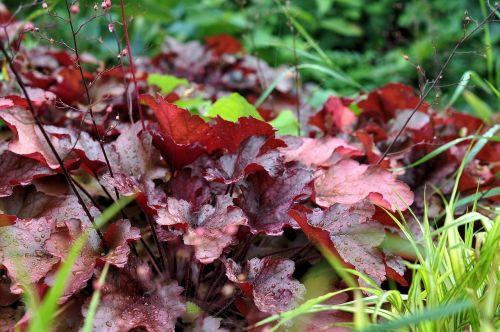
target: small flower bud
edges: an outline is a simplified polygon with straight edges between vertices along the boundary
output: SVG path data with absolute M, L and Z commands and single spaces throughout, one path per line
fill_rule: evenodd
M 29 22 L 24 25 L 24 32 L 31 32 L 36 31 L 37 28 L 32 24 L 34 23 Z
M 114 23 L 109 23 L 108 26 L 108 30 L 111 32 L 113 32 L 115 28 L 114 27 Z
M 409 56 L 407 55 L 403 55 L 404 60 L 407 61 L 409 60 Z
M 73 4 L 70 8 L 71 13 L 74 14 L 78 14 L 80 12 L 80 8 L 78 3 L 74 3 L 76 4 Z
M 48 9 L 48 5 L 45 1 L 43 2 L 42 3 L 42 7 L 44 10 Z
M 127 49 L 123 49 L 121 54 L 124 58 L 125 57 L 129 54 L 128 53 Z

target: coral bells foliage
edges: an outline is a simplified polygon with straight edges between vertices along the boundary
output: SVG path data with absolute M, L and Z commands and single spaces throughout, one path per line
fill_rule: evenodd
M 233 122 L 219 116 L 207 117 L 203 109 L 189 110 L 176 106 L 192 92 L 210 102 L 236 91 L 251 103 L 263 92 L 259 80 L 257 59 L 245 54 L 239 42 L 228 36 L 212 36 L 205 45 L 195 42 L 184 44 L 168 39 L 161 54 L 138 62 L 137 78 L 145 117 L 144 126 L 138 120 L 135 105 L 129 118 L 128 88 L 124 87 L 121 70 L 83 73 L 89 81 L 97 79 L 90 89 L 96 127 L 90 122 L 82 84 L 74 64 L 74 53 L 40 47 L 20 50 L 14 64 L 24 82 L 41 126 L 37 125 L 24 95 L 20 93 L 12 72 L 1 84 L 0 117 L 4 123 L 0 144 L 0 329 L 9 330 L 30 320 L 30 315 L 20 304 L 23 283 L 30 283 L 43 298 L 76 238 L 83 232 L 90 232 L 89 240 L 75 263 L 66 289 L 59 302 L 64 304 L 55 330 L 78 330 L 87 314 L 93 288 L 105 262 L 111 266 L 92 325 L 95 331 L 128 331 L 132 329 L 162 331 L 178 329 L 217 331 L 246 328 L 266 316 L 295 308 L 308 294 L 300 279 L 308 269 L 322 259 L 314 245 L 322 246 L 381 286 L 390 278 L 405 286 L 408 278 L 399 253 L 382 248 L 387 236 L 398 236 L 397 227 L 383 210 L 406 213 L 410 205 L 417 214 L 422 213 L 424 185 L 442 188 L 446 196 L 451 188 L 449 181 L 465 154 L 468 142 L 457 145 L 421 167 L 403 168 L 441 145 L 466 133 L 484 132 L 488 127 L 476 118 L 449 109 L 439 113 L 424 103 L 394 145 L 393 151 L 379 162 L 383 151 L 391 142 L 418 101 L 410 87 L 392 83 L 352 100 L 330 96 L 321 110 L 313 111 L 304 107 L 303 137 L 278 135 L 268 122 L 296 101 L 287 80 L 278 86 L 259 110 L 261 118 L 242 117 Z M 468 165 L 458 187 L 463 194 L 498 186 L 500 144 L 489 142 Z M 136 199 L 102 230 L 101 236 L 92 230 L 92 221 L 119 196 L 135 195 Z M 162 96 L 147 80 L 149 73 L 161 73 L 191 80 L 189 93 L 183 85 Z M 55 149 L 83 199 L 83 206 L 69 186 L 62 168 L 43 135 L 42 128 Z M 269 83 L 281 73 L 262 62 L 260 66 Z M 435 216 L 441 208 L 428 192 Z M 340 313 L 332 321 L 348 321 L 349 315 Z M 340 282 L 331 285 L 332 290 L 346 286 Z M 196 315 L 185 308 L 197 305 Z M 107 9 L 112 3 L 104 0 L 102 7 Z M 334 301 L 350 301 L 347 295 Z M 103 137 L 101 150 L 98 137 Z

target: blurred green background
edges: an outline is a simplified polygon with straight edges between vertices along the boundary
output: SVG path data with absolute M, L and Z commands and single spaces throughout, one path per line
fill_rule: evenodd
M 314 64 L 345 76 L 352 84 L 337 79 L 320 70 L 302 70 L 302 82 L 312 81 L 318 83 L 312 103 L 319 105 L 330 92 L 349 97 L 361 89 L 369 90 L 389 82 L 402 82 L 417 87 L 425 78 L 417 73 L 417 64 L 423 69 L 428 79 L 433 78 L 454 46 L 464 34 L 465 17 L 470 17 L 469 27 L 482 20 L 490 11 L 487 0 L 369 0 L 232 0 L 142 0 L 125 2 L 127 14 L 130 18 L 132 47 L 136 55 L 151 56 L 158 53 L 166 36 L 171 36 L 181 41 L 200 40 L 207 36 L 222 33 L 230 34 L 242 40 L 247 52 L 264 59 L 272 65 Z M 463 93 L 454 101 L 454 105 L 467 111 L 489 113 L 498 111 L 500 104 L 496 89 L 500 86 L 500 41 L 499 24 L 495 22 L 487 25 L 462 47 L 446 71 L 442 83 L 444 87 L 432 96 L 432 101 L 442 106 L 447 104 L 464 74 L 471 79 Z M 106 20 L 100 19 L 100 24 L 94 23 L 86 26 L 79 40 L 82 48 L 100 58 L 113 59 L 116 55 L 116 41 L 108 30 Z M 19 16 L 30 19 L 44 27 L 51 38 L 69 40 L 69 29 L 61 28 L 61 24 L 43 13 L 40 4 L 22 11 Z M 93 11 L 96 1 L 79 1 L 81 12 L 76 19 L 83 23 Z M 64 16 L 63 0 L 51 0 L 46 2 Z M 113 0 L 113 19 L 119 20 L 119 0 Z M 11 9 L 19 5 L 19 0 L 3 1 Z

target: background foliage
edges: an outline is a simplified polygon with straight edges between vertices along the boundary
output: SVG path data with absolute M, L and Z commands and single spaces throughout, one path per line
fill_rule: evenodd
M 202 40 L 207 36 L 223 33 L 230 34 L 242 40 L 247 51 L 262 58 L 272 65 L 300 63 L 318 63 L 343 72 L 367 90 L 395 81 L 410 84 L 416 87 L 425 79 L 416 67 L 420 66 L 429 80 L 436 74 L 448 54 L 464 33 L 464 26 L 482 20 L 488 9 L 486 0 L 405 0 L 385 0 L 373 1 L 351 0 L 296 0 L 292 1 L 270 0 L 201 0 L 142 0 L 127 2 L 127 13 L 132 19 L 131 30 L 132 50 L 141 55 L 150 56 L 158 53 L 166 36 L 171 36 L 181 41 Z M 442 83 L 449 89 L 438 90 L 434 98 L 436 103 L 446 104 L 446 96 L 451 94 L 449 87 L 457 84 L 465 72 L 473 72 L 496 86 L 500 86 L 500 57 L 495 57 L 499 50 L 500 40 L 499 26 L 493 23 L 470 40 L 456 56 L 445 74 Z M 101 58 L 115 58 L 116 42 L 112 34 L 108 33 L 106 24 L 92 24 L 87 26 L 80 41 L 82 48 Z M 329 77 L 320 72 L 309 70 L 302 73 L 303 81 L 315 80 L 323 89 L 316 91 L 313 106 L 322 104 L 329 91 L 342 95 L 351 95 L 360 89 Z M 31 17 L 47 29 L 49 35 L 56 40 L 66 40 L 70 37 L 68 29 L 59 29 L 57 24 L 45 16 L 38 5 L 31 9 Z M 471 86 L 468 87 L 474 95 L 466 100 L 461 98 L 457 100 L 460 109 L 472 110 L 475 96 L 498 108 L 498 98 L 489 90 Z M 305 30 L 332 61 L 326 64 L 292 25 L 286 13 L 293 17 Z M 82 11 L 93 11 L 94 1 L 79 1 Z M 13 9 L 18 4 L 18 0 L 8 0 L 5 4 Z M 54 7 L 60 0 L 48 1 Z M 87 15 L 80 15 L 81 24 Z

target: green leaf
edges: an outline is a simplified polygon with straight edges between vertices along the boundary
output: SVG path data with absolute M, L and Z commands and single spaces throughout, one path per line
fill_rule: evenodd
M 176 105 L 181 108 L 183 108 L 189 110 L 192 114 L 197 115 L 203 114 L 203 110 L 208 109 L 212 104 L 210 100 L 206 100 L 198 97 L 199 98 L 187 99 L 181 99 L 173 103 Z
M 273 127 L 277 129 L 277 134 L 282 135 L 288 135 L 299 136 L 299 124 L 297 118 L 293 112 L 289 110 L 284 110 L 274 119 L 269 122 Z
M 316 4 L 318 12 L 319 15 L 322 16 L 330 10 L 332 6 L 333 2 L 333 0 L 316 0 Z
M 362 330 L 364 332 L 372 332 L 393 331 L 400 328 L 409 327 L 420 322 L 427 321 L 438 320 L 464 311 L 474 306 L 472 302 L 466 300 L 458 302 L 444 304 L 436 308 L 425 309 L 410 315 L 404 316 L 394 320 L 372 325 L 367 328 Z
M 156 85 L 161 88 L 162 93 L 169 93 L 173 91 L 177 87 L 181 85 L 187 85 L 190 83 L 186 79 L 178 78 L 174 76 L 170 75 L 154 74 L 150 74 L 147 80 L 148 84 Z
M 467 90 L 463 92 L 463 95 L 465 99 L 472 108 L 477 116 L 481 118 L 484 121 L 489 124 L 491 123 L 491 117 L 493 112 L 487 103 L 486 103 L 478 97 L 473 93 Z
M 231 95 L 218 99 L 208 111 L 206 115 L 209 117 L 214 117 L 219 116 L 225 120 L 235 122 L 242 117 L 253 117 L 260 120 L 264 120 L 263 119 L 254 106 L 249 103 L 246 99 L 237 93 L 232 93 Z
M 363 30 L 359 25 L 349 22 L 341 18 L 331 18 L 322 20 L 321 25 L 323 28 L 338 34 L 351 37 L 358 37 L 363 35 Z

